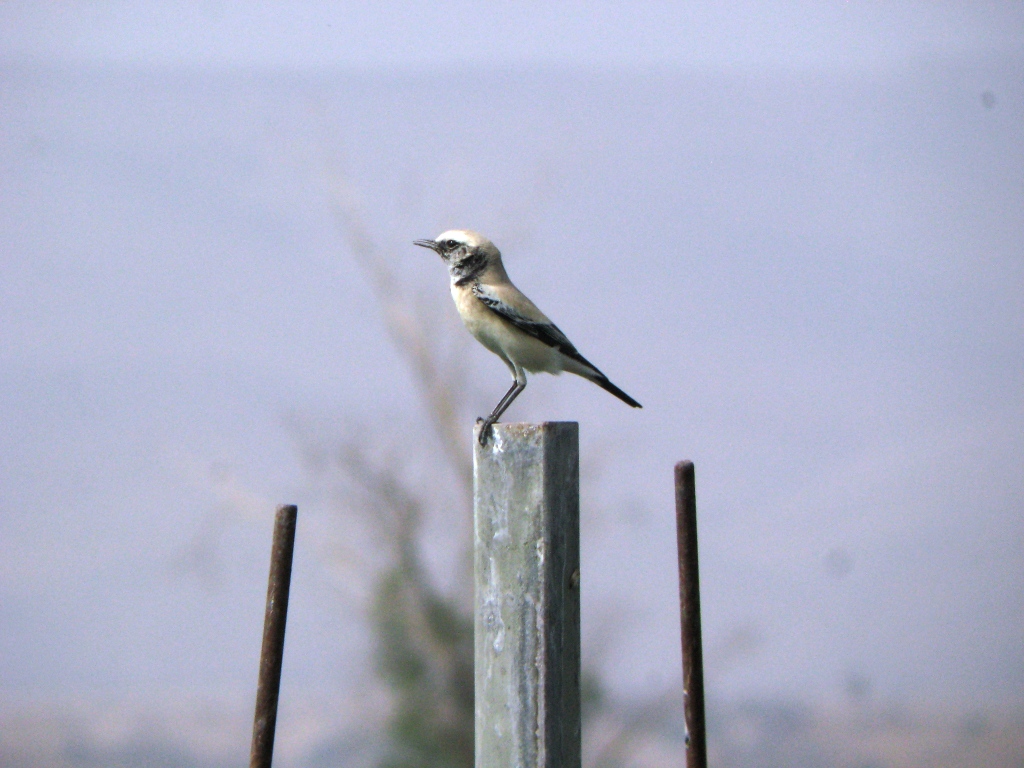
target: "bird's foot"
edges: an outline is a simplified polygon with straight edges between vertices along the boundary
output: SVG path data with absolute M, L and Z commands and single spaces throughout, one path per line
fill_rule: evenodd
M 496 423 L 496 419 L 491 417 L 485 419 L 481 417 L 476 420 L 477 424 L 481 425 L 479 432 L 478 439 L 481 446 L 486 446 L 491 430 L 492 425 Z

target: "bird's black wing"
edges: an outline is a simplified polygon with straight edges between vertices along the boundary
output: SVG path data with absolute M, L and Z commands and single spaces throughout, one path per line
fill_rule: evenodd
M 547 345 L 595 370 L 594 366 L 583 358 L 563 332 L 552 323 L 532 320 L 499 298 L 485 287 L 477 283 L 472 289 L 474 295 L 489 309 L 523 332 Z
M 533 320 L 505 302 L 485 287 L 477 283 L 472 288 L 473 294 L 489 309 L 523 332 L 585 366 L 593 372 L 584 376 L 633 407 L 642 407 L 639 403 L 615 385 L 595 366 L 583 357 L 560 329 L 552 323 Z

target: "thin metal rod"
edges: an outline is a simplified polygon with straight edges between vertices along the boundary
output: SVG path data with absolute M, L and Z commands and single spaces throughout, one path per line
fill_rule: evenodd
M 687 743 L 686 768 L 706 768 L 707 762 L 699 581 L 697 525 L 694 466 L 692 462 L 684 461 L 675 465 L 675 484 L 680 593 L 681 630 L 685 721 Z
M 257 693 L 250 759 L 250 768 L 271 768 L 283 656 L 285 632 L 296 525 L 297 507 L 293 505 L 284 505 L 277 508 L 274 530 Z

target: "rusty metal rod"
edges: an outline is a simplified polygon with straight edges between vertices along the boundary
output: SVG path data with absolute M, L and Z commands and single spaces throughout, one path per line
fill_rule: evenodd
M 686 768 L 706 768 L 707 762 L 700 601 L 694 464 L 688 460 L 675 464 L 675 485 L 680 594 L 681 629 L 686 740 Z
M 297 507 L 293 505 L 278 506 L 275 521 L 265 616 L 250 759 L 250 768 L 271 768 L 282 665 L 286 622 L 296 525 Z

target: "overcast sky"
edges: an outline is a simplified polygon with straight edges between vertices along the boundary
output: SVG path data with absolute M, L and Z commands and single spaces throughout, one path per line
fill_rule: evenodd
M 711 695 L 841 697 L 848 679 L 869 679 L 875 696 L 942 702 L 951 690 L 973 702 L 1003 706 L 1024 703 L 1024 261 L 1024 11 L 1019 4 L 676 4 L 476 5 L 197 4 L 0 3 L 0 414 L 0 690 L 8 695 L 248 688 L 258 647 L 270 516 L 274 503 L 297 499 L 313 520 L 315 503 L 289 423 L 297 418 L 328 431 L 352 418 L 424 432 L 411 375 L 387 344 L 372 293 L 331 213 L 331 172 L 342 172 L 359 197 L 372 232 L 421 291 L 448 302 L 444 270 L 409 242 L 457 225 L 483 230 L 503 249 L 510 274 L 607 374 L 646 406 L 635 413 L 585 381 L 536 376 L 508 415 L 512 420 L 579 419 L 585 460 L 601 468 L 585 495 L 585 641 L 618 691 L 631 694 L 675 685 L 678 670 L 670 479 L 674 460 L 697 460 Z M 289 650 L 293 685 L 343 685 L 364 673 L 365 640 L 318 561 L 316 534 L 301 527 Z M 508 385 L 502 364 L 472 347 L 473 409 L 487 410 Z M 180 556 L 196 536 L 216 534 L 220 565 L 211 582 L 180 571 Z
M 756 66 L 861 68 L 889 65 L 922 57 L 1021 53 L 1022 41 L 1020 5 L 1010 2 L 915 2 L 893 3 L 801 2 L 673 3 L 576 2 L 428 3 L 384 2 L 368 6 L 356 3 L 287 2 L 103 3 L 7 2 L 0 6 L 2 49 L 8 58 L 50 61 L 135 62 L 191 67 L 214 65 L 315 68 L 335 66 L 379 69 L 460 65 L 509 66 L 548 64 L 573 67 L 705 66 L 743 69 Z

